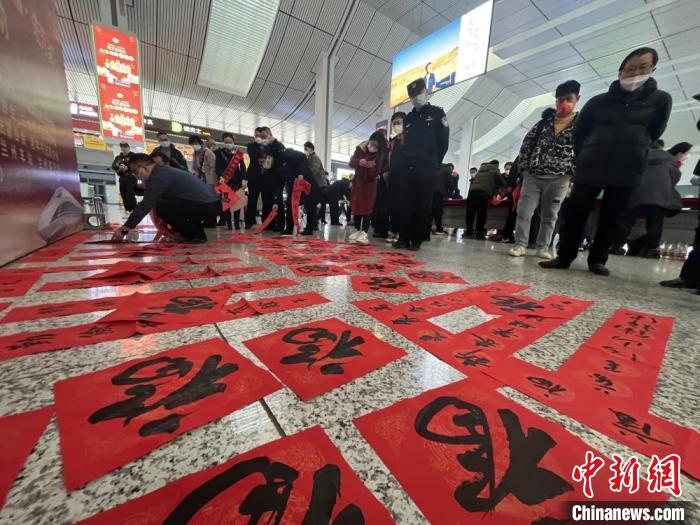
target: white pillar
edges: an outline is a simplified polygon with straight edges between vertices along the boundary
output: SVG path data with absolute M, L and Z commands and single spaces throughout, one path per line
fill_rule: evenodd
M 100 21 L 104 24 L 116 27 L 124 31 L 128 31 L 128 22 L 126 12 L 126 5 L 125 0 L 99 0 L 99 5 Z
M 315 70 L 316 75 L 315 88 L 314 142 L 316 153 L 322 161 L 325 169 L 330 173 L 331 165 L 332 125 L 334 102 L 334 69 L 338 58 L 327 53 L 321 53 L 318 59 Z
M 469 178 L 469 170 L 471 166 L 471 152 L 473 140 L 474 124 L 474 116 L 466 120 L 461 130 L 460 145 L 460 152 L 457 170 L 460 175 L 460 191 L 462 195 L 466 197 Z

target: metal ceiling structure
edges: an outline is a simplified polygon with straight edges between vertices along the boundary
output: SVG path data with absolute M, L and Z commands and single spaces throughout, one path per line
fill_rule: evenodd
M 320 53 L 333 51 L 338 57 L 335 73 L 333 128 L 333 152 L 348 154 L 375 129 L 375 123 L 387 115 L 384 100 L 388 93 L 392 56 L 404 48 L 480 4 L 484 0 L 282 0 L 267 48 L 251 90 L 245 98 L 196 85 L 209 14 L 210 0 L 127 0 L 128 25 L 141 41 L 145 114 L 199 125 L 247 133 L 256 125 L 273 125 L 278 138 L 296 145 L 313 138 L 314 66 Z M 700 51 L 697 46 L 700 11 L 696 0 L 496 0 L 491 38 L 491 55 L 488 73 L 474 81 L 448 112 L 451 129 L 450 159 L 458 158 L 461 130 L 467 121 L 475 117 L 474 140 L 481 138 L 505 119 L 523 100 L 552 92 L 559 82 L 572 78 L 581 82 L 583 101 L 606 89 L 616 77 L 618 64 L 627 52 L 644 44 L 658 49 L 661 60 L 656 74 L 660 87 L 672 93 L 675 108 L 665 138 L 668 144 L 683 140 L 693 141 L 700 105 L 687 104 L 700 89 Z M 89 24 L 99 18 L 98 0 L 54 0 L 59 17 L 69 93 L 78 102 L 97 103 Z M 489 158 L 511 159 L 528 127 L 538 119 L 538 110 L 472 157 L 475 163 Z M 231 31 L 236 31 L 236 20 L 231 18 Z

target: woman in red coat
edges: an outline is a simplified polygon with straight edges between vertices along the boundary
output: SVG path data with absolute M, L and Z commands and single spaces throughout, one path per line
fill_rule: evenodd
M 387 146 L 386 136 L 382 132 L 378 131 L 372 134 L 369 139 L 359 144 L 349 162 L 350 167 L 356 169 L 352 181 L 351 196 L 350 200 L 354 218 L 354 225 L 357 231 L 350 235 L 350 241 L 367 244 L 369 240 L 367 234 L 373 212 L 377 188 L 378 178 L 383 169 L 386 158 Z

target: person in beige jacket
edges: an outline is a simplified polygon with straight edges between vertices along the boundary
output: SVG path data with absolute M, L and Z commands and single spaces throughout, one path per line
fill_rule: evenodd
M 196 135 L 191 135 L 187 141 L 193 148 L 194 152 L 192 166 L 192 173 L 210 186 L 216 186 L 218 183 L 218 178 L 216 172 L 216 157 L 215 152 L 205 146 L 201 138 Z

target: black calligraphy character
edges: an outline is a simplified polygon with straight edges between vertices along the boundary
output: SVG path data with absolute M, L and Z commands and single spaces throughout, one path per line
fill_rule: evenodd
M 515 329 L 513 328 L 506 329 L 504 328 L 499 328 L 492 330 L 491 334 L 504 338 L 510 338 L 514 336 Z
M 510 326 L 517 327 L 517 328 L 530 329 L 534 328 L 534 326 L 517 319 L 514 319 L 508 322 L 509 327 Z
M 506 433 L 509 449 L 509 463 L 499 483 L 496 483 L 497 474 L 495 452 L 493 445 L 489 422 L 485 412 L 478 406 L 454 397 L 438 397 L 422 409 L 416 417 L 414 425 L 417 434 L 428 440 L 449 445 L 464 445 L 468 449 L 455 457 L 464 470 L 470 473 L 469 479 L 462 482 L 453 493 L 458 504 L 470 512 L 492 512 L 500 502 L 511 494 L 524 505 L 536 505 L 572 490 L 572 486 L 557 474 L 538 465 L 548 451 L 557 445 L 556 441 L 544 431 L 530 426 L 524 433 L 518 415 L 508 409 L 498 409 L 498 413 Z M 442 414 L 455 414 L 450 418 L 455 428 L 438 433 L 438 424 L 433 431 L 433 421 Z
M 436 330 L 433 330 L 432 334 L 424 334 L 419 337 L 420 340 L 424 342 L 439 342 L 443 341 L 447 339 L 447 337 Z
M 206 481 L 184 497 L 164 521 L 164 525 L 184 525 L 193 521 L 199 511 L 224 492 L 243 480 L 257 474 L 263 475 L 264 483 L 253 487 L 243 499 L 237 509 L 240 516 L 248 516 L 247 524 L 258 525 L 262 523 L 278 525 L 282 522 L 294 484 L 299 476 L 299 472 L 287 464 L 272 461 L 267 457 L 258 457 L 248 460 L 239 462 Z M 307 525 L 349 525 L 366 523 L 360 508 L 354 504 L 347 504 L 332 521 L 333 511 L 341 494 L 340 470 L 336 465 L 326 464 L 314 473 L 311 495 L 307 510 L 300 523 Z
M 367 285 L 371 290 L 377 291 L 385 289 L 390 290 L 398 289 L 404 287 L 406 283 L 397 281 L 390 277 L 377 276 L 368 277 L 363 284 Z
M 281 340 L 286 343 L 297 345 L 299 353 L 286 356 L 281 359 L 280 363 L 290 365 L 306 363 L 308 370 L 314 364 L 327 359 L 334 360 L 339 360 L 363 355 L 357 347 L 366 341 L 360 336 L 351 337 L 351 330 L 344 330 L 339 337 L 328 329 L 322 328 L 298 328 L 286 333 Z M 334 374 L 344 374 L 344 361 L 320 365 L 320 372 L 325 375 Z M 322 341 L 333 341 L 334 347 L 324 355 L 320 357 L 315 357 L 321 350 Z
M 59 313 L 66 309 L 66 306 L 60 305 L 49 305 L 47 306 L 41 307 L 38 311 L 39 314 L 52 314 Z
M 56 334 L 42 334 L 38 335 L 29 336 L 23 339 L 19 340 L 12 344 L 6 347 L 8 351 L 13 351 L 30 348 L 36 346 L 47 344 L 52 342 L 56 339 Z
M 444 308 L 449 306 L 449 304 L 438 300 L 436 300 L 429 303 L 428 302 L 429 306 L 430 306 L 438 308 Z
M 613 381 L 605 375 L 598 373 L 593 373 L 592 376 L 595 381 L 595 389 L 608 395 L 612 392 L 616 391 Z
M 387 311 L 390 310 L 390 306 L 385 303 L 381 303 L 377 305 L 372 307 L 369 307 L 369 309 L 375 312 L 383 311 Z
M 88 338 L 113 333 L 113 329 L 111 325 L 105 324 L 95 324 L 88 329 L 79 333 L 77 337 L 84 338 Z
M 406 314 L 400 315 L 402 316 L 391 319 L 391 323 L 397 325 L 407 325 L 416 323 L 420 321 L 420 319 L 416 317 L 410 317 Z
M 258 307 L 262 309 L 271 308 L 279 306 L 279 305 L 276 301 L 272 300 L 260 300 L 262 301 L 258 302 Z
M 612 346 L 608 345 L 601 345 L 601 349 L 609 353 L 617 355 L 622 355 L 621 352 Z
M 217 306 L 217 303 L 211 298 L 207 296 L 189 296 L 188 295 L 172 297 L 169 302 L 163 307 L 163 311 L 167 313 L 180 314 L 186 314 L 194 310 L 210 310 Z
M 530 376 L 526 379 L 536 387 L 544 390 L 544 396 L 548 398 L 552 395 L 553 396 L 557 396 L 563 392 L 567 392 L 565 388 L 558 384 L 554 384 L 552 381 L 545 378 Z
M 112 419 L 124 419 L 124 426 L 128 425 L 132 419 L 161 407 L 169 411 L 194 403 L 212 395 L 224 392 L 228 386 L 219 380 L 237 371 L 240 367 L 234 363 L 226 363 L 220 366 L 222 355 L 210 355 L 203 363 L 199 371 L 185 384 L 164 397 L 149 405 L 145 403 L 156 394 L 157 388 L 162 382 L 151 384 L 155 381 L 176 377 L 181 380 L 191 372 L 193 364 L 185 358 L 160 357 L 136 363 L 113 377 L 112 382 L 115 386 L 133 385 L 123 391 L 129 398 L 102 408 L 90 415 L 88 420 L 92 425 Z M 167 416 L 144 423 L 137 432 L 143 437 L 167 433 L 171 434 L 179 429 L 180 421 L 188 414 L 182 413 L 172 413 Z
M 623 412 L 612 409 L 609 409 L 615 416 L 617 420 L 613 424 L 620 432 L 621 435 L 625 436 L 629 433 L 637 437 L 638 440 L 646 444 L 650 441 L 670 446 L 670 443 L 651 437 L 652 429 L 651 424 L 645 423 L 640 427 L 639 422 L 636 418 Z
M 425 313 L 426 311 L 426 309 L 422 307 L 413 305 L 414 304 L 410 304 L 408 307 L 408 311 L 412 313 Z
M 605 360 L 606 365 L 605 363 L 604 369 L 610 372 L 615 373 L 620 373 L 621 369 L 621 365 L 618 363 L 612 360 L 608 359 L 609 360 Z
M 488 348 L 497 346 L 497 342 L 490 338 L 485 338 L 477 334 L 471 334 L 475 339 L 475 346 L 481 348 Z
M 308 299 L 305 297 L 299 297 L 291 299 L 291 302 L 294 303 L 294 304 L 307 302 Z
M 633 345 L 637 347 L 638 348 L 643 346 L 643 344 L 637 341 L 622 336 L 618 336 L 616 335 L 611 337 L 613 340 L 621 342 L 623 347 L 627 348 Z
M 492 295 L 492 303 L 500 307 L 504 312 L 511 313 L 516 313 L 520 311 L 526 311 L 531 312 L 543 308 L 543 306 L 534 301 L 525 300 L 515 296 L 499 295 Z
M 462 364 L 466 366 L 473 367 L 481 366 L 484 367 L 489 367 L 491 362 L 485 355 L 481 354 L 483 350 L 474 350 L 455 354 L 455 357 L 462 360 Z

